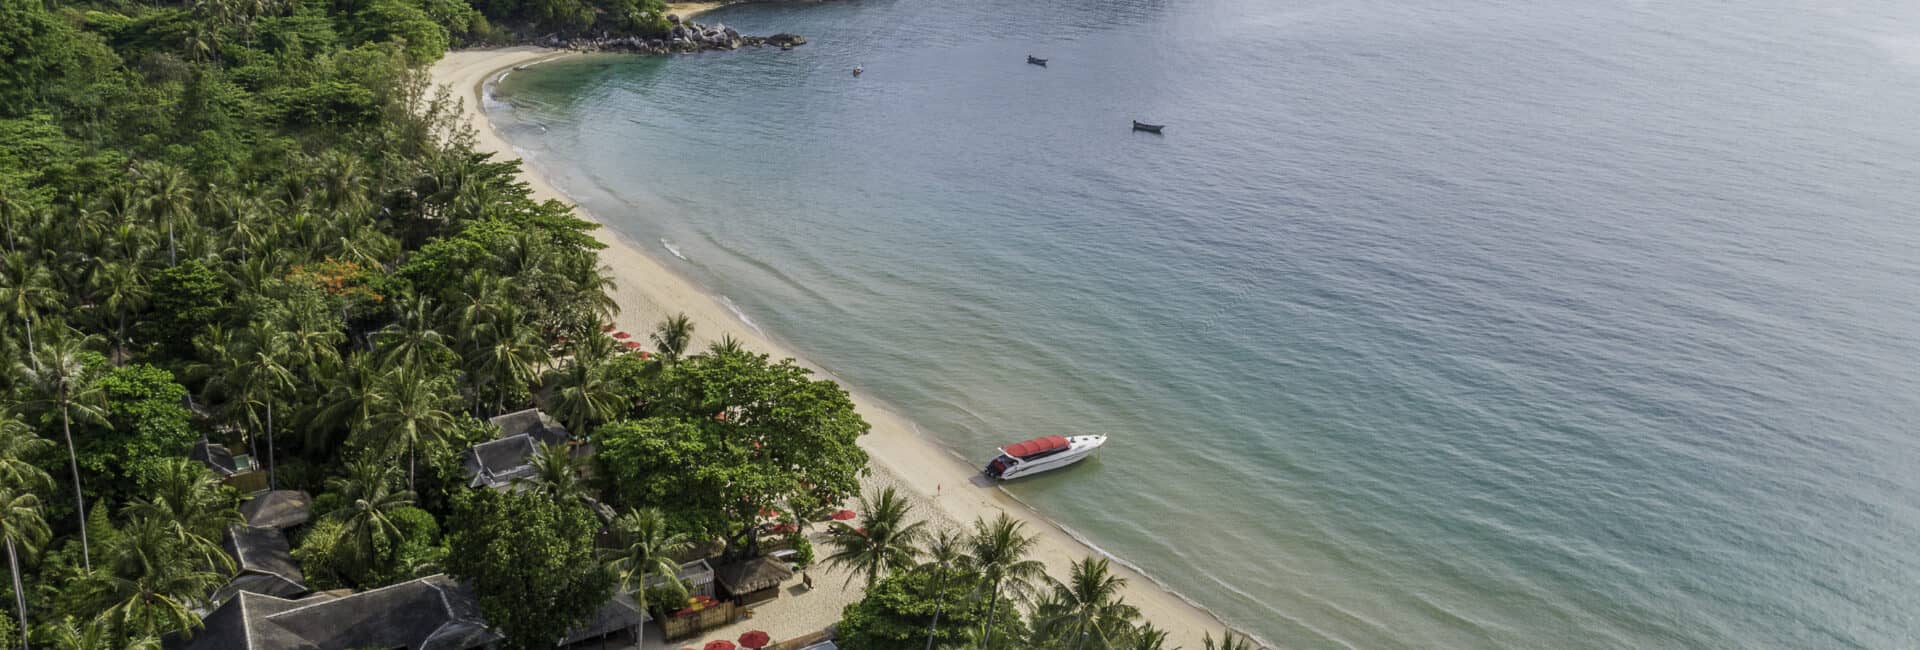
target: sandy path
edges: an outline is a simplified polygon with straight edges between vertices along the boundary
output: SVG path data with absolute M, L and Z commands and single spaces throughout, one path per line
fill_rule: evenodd
M 872 485 L 896 485 L 916 498 L 917 512 L 935 524 L 966 522 L 1004 512 L 1028 522 L 1028 530 L 1039 535 L 1035 556 L 1056 576 L 1064 579 L 1069 563 L 1098 552 L 1004 492 L 977 479 L 977 469 L 930 440 L 922 437 L 913 424 L 847 385 L 872 430 L 860 443 L 872 454 Z M 623 311 L 616 322 L 628 332 L 642 333 L 666 315 L 684 311 L 696 325 L 696 349 L 728 333 L 753 348 L 782 357 L 799 357 L 736 319 L 729 310 L 704 291 L 609 228 L 601 228 L 596 235 L 609 246 L 600 253 L 602 262 L 612 268 L 618 287 L 614 294 Z M 483 86 L 507 69 L 561 56 L 567 53 L 541 48 L 521 47 L 452 52 L 430 69 L 433 82 L 450 88 L 462 105 L 462 118 L 477 131 L 476 148 L 511 158 L 519 156 L 492 128 L 479 102 Z M 816 592 L 785 599 L 778 616 L 755 617 L 751 626 L 718 630 L 708 638 L 731 638 L 750 627 L 769 630 L 777 640 L 815 631 L 837 620 L 841 608 L 858 595 L 839 590 L 842 576 L 815 569 Z M 1130 582 L 1124 599 L 1140 608 L 1146 619 L 1171 632 L 1170 645 L 1198 650 L 1202 634 L 1223 627 L 1214 617 L 1118 563 L 1115 570 Z M 536 199 L 554 199 L 574 203 L 548 183 L 539 170 L 530 168 L 521 173 Z

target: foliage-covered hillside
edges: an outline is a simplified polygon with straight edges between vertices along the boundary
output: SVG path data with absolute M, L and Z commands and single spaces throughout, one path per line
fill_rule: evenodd
M 560 204 L 534 202 L 513 176 L 516 166 L 472 152 L 419 71 L 455 41 L 497 38 L 502 24 L 534 29 L 622 28 L 611 21 L 653 20 L 659 9 L 629 2 L 493 2 L 477 8 L 459 0 L 48 4 L 35 0 L 0 0 L 0 255 L 0 523 L 15 580 L 0 588 L 10 606 L 0 638 L 17 639 L 24 619 L 39 640 L 115 649 L 190 630 L 234 567 L 219 543 L 237 517 L 236 494 L 187 453 L 202 439 L 266 461 L 273 486 L 316 492 L 316 524 L 295 542 L 316 587 L 370 587 L 443 569 L 453 490 L 462 484 L 455 451 L 489 434 L 478 417 L 531 404 L 536 391 L 564 391 L 575 345 L 600 345 L 599 326 L 612 309 L 590 228 Z

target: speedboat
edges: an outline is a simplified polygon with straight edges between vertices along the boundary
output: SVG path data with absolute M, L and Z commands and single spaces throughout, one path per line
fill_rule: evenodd
M 852 69 L 853 76 L 860 76 L 864 71 L 863 67 L 857 66 Z
M 992 479 L 1009 480 L 1060 468 L 1073 464 L 1091 455 L 1107 441 L 1107 435 L 1060 436 L 1056 435 L 1038 438 L 1000 447 L 1000 454 L 983 468 L 983 474 Z

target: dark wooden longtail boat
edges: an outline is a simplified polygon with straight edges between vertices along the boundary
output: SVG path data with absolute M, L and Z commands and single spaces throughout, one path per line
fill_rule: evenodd
M 1165 125 L 1148 124 L 1135 120 L 1132 124 L 1133 129 L 1137 131 L 1144 131 L 1154 133 L 1161 133 Z
M 1047 65 L 1047 59 L 1035 57 L 1028 54 L 1027 59 L 1028 64 L 1038 65 L 1044 67 Z

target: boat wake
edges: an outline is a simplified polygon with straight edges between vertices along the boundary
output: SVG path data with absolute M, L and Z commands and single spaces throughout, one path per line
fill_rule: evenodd
M 665 238 L 660 238 L 659 241 L 663 247 L 671 253 L 675 257 L 684 261 L 690 261 L 682 252 L 678 247 L 669 240 Z M 746 320 L 743 315 L 741 320 Z

